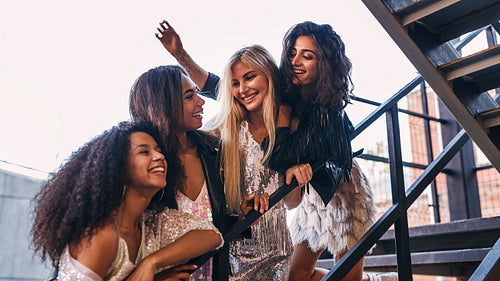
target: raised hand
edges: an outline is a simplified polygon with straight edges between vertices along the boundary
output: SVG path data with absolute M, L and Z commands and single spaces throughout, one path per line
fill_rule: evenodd
M 180 37 L 173 28 L 168 22 L 164 20 L 164 21 L 160 23 L 160 27 L 156 29 L 160 32 L 155 34 L 156 36 L 171 55 L 177 58 L 184 49 Z

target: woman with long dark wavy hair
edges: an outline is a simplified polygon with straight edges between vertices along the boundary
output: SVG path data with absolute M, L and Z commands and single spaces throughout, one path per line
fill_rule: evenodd
M 174 203 L 180 211 L 191 213 L 209 220 L 223 233 L 228 230 L 228 218 L 224 189 L 217 163 L 219 142 L 218 138 L 198 130 L 202 125 L 203 108 L 204 100 L 198 96 L 198 90 L 186 73 L 180 66 L 172 65 L 154 67 L 140 75 L 131 88 L 129 108 L 132 118 L 146 120 L 152 123 L 160 131 L 160 136 L 168 145 L 167 150 L 181 167 L 178 171 L 180 180 L 175 185 Z M 212 258 L 194 272 L 191 276 L 191 280 L 227 280 L 229 273 L 229 265 L 228 248 L 224 247 Z
M 313 167 L 326 162 L 314 174 L 301 203 L 296 210 L 289 226 L 294 248 L 290 272 L 291 280 L 320 280 L 327 272 L 315 268 L 316 262 L 326 246 L 338 262 L 373 224 L 375 220 L 375 209 L 372 192 L 366 177 L 352 158 L 350 136 L 354 128 L 343 110 L 349 102 L 349 95 L 352 90 L 351 75 L 351 63 L 345 53 L 345 46 L 339 35 L 327 24 L 318 24 L 307 21 L 291 27 L 284 37 L 280 68 L 283 102 L 290 107 L 282 106 L 280 117 L 289 116 L 278 119 L 276 141 L 269 165 L 276 170 L 283 170 L 296 163 L 310 163 Z M 364 258 L 345 276 L 344 280 L 362 280 Z
M 211 250 L 221 244 L 221 235 L 211 224 L 196 217 L 166 208 L 174 201 L 170 191 L 178 180 L 177 164 L 162 154 L 163 146 L 154 127 L 147 122 L 123 122 L 96 137 L 72 154 L 69 160 L 43 184 L 40 191 L 34 198 L 34 224 L 32 230 L 34 250 L 41 254 L 42 260 L 51 259 L 53 265 L 59 267 L 59 280 L 152 280 L 156 271 L 182 262 Z M 187 273 L 178 272 L 178 270 L 193 270 L 192 266 L 180 266 L 166 280 L 183 280 L 189 277 Z M 151 244 L 161 237 L 168 242 Z

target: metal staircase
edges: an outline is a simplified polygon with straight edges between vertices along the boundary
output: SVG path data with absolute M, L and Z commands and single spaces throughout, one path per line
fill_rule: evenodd
M 472 150 L 471 138 L 500 173 L 500 100 L 499 96 L 500 78 L 500 48 L 497 44 L 495 32 L 500 34 L 500 0 L 362 0 L 421 74 L 385 102 L 357 125 L 352 137 L 356 137 L 382 115 L 386 115 L 389 157 L 384 159 L 363 154 L 359 157 L 369 160 L 385 162 L 389 164 L 393 204 L 337 264 L 331 259 L 319 260 L 317 266 L 331 269 L 322 280 L 333 281 L 341 280 L 360 259 L 365 257 L 365 271 L 397 271 L 399 281 L 413 281 L 413 273 L 443 276 L 454 276 L 461 280 L 479 281 L 500 280 L 500 217 L 484 219 L 481 215 L 476 187 L 465 177 L 458 177 L 448 183 L 459 196 L 453 199 L 454 204 L 450 204 L 451 222 L 409 228 L 407 212 L 409 208 L 441 171 L 454 176 L 475 173 L 480 167 L 463 167 L 475 164 L 473 156 L 463 156 Z M 418 115 L 398 108 L 397 103 L 423 80 L 429 85 L 463 128 L 452 135 L 446 135 L 450 139 L 437 158 L 431 159 L 420 176 L 409 187 L 405 186 L 403 167 L 417 167 L 413 164 L 402 161 L 398 113 Z M 462 56 L 462 47 L 484 31 L 487 35 L 488 48 L 467 56 Z M 445 125 L 450 116 L 446 113 L 443 120 L 433 120 Z M 371 255 L 366 254 L 375 243 L 377 245 Z M 421 118 L 430 119 L 425 113 Z M 461 185 L 463 189 L 457 189 L 455 185 Z M 376 104 L 358 99 L 362 102 Z
M 500 33 L 500 0 L 362 0 L 367 7 L 433 89 L 457 120 L 487 157 L 495 168 L 500 172 L 500 110 L 498 93 L 494 98 L 487 91 L 500 87 L 500 45 L 497 45 L 495 31 Z M 465 57 L 461 56 L 461 45 L 454 44 L 457 38 L 471 32 L 480 32 L 488 28 L 488 48 Z

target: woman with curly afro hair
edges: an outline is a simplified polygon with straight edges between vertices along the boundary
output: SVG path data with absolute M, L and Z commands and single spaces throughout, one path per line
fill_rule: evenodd
M 176 165 L 162 154 L 162 145 L 153 126 L 145 122 L 123 122 L 91 140 L 72 155 L 68 161 L 42 185 L 41 190 L 34 198 L 34 223 L 32 231 L 35 252 L 39 252 L 43 260 L 50 258 L 54 266 L 59 266 L 59 280 L 153 280 L 155 272 L 166 267 L 175 265 L 213 249 L 221 244 L 221 234 L 207 221 L 203 221 L 198 217 L 167 208 L 173 201 L 172 187 L 177 181 Z M 179 270 L 193 270 L 195 266 L 187 265 L 172 269 L 166 280 L 180 280 L 190 277 Z M 170 227 L 156 227 L 166 224 Z

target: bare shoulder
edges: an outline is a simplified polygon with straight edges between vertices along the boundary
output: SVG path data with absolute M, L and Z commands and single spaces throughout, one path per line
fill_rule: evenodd
M 72 257 L 102 277 L 105 275 L 115 259 L 118 248 L 119 239 L 119 235 L 115 225 L 113 223 L 109 223 L 97 231 L 97 233 L 92 236 L 85 236 L 81 241 L 70 246 L 70 252 Z

